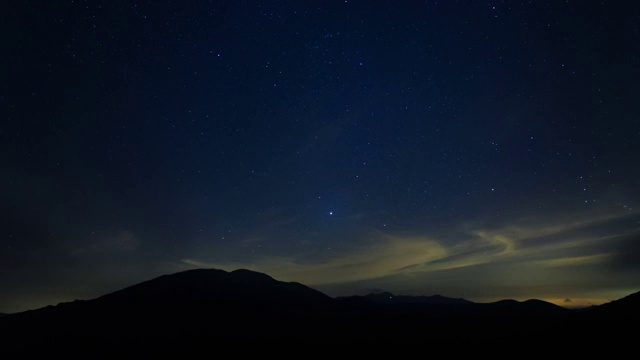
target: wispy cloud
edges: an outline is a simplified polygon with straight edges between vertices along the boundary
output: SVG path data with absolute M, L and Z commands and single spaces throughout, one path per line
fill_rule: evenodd
M 223 262 L 206 262 L 193 259 L 182 259 L 181 263 L 189 266 L 206 267 L 214 267 L 226 269 L 233 269 L 241 267 L 250 268 L 268 273 L 278 278 L 303 282 L 309 284 L 319 284 L 349 282 L 376 278 L 409 271 L 416 271 L 420 266 L 448 256 L 447 250 L 436 241 L 425 238 L 408 238 L 388 236 L 379 243 L 360 248 L 352 252 L 325 259 L 321 261 L 308 262 L 295 257 L 265 256 L 251 263 Z
M 596 254 L 584 256 L 567 257 L 541 261 L 541 265 L 549 268 L 560 267 L 573 266 L 590 265 L 605 262 L 612 258 L 612 254 L 603 253 L 605 254 Z
M 268 273 L 278 279 L 301 282 L 312 285 L 340 284 L 381 278 L 398 275 L 426 273 L 500 263 L 515 274 L 537 268 L 546 271 L 578 266 L 598 266 L 611 260 L 615 254 L 606 246 L 618 237 L 637 230 L 634 226 L 621 227 L 616 225 L 626 221 L 630 214 L 608 214 L 603 216 L 586 220 L 576 219 L 566 219 L 564 225 L 552 220 L 539 219 L 535 222 L 519 222 L 498 228 L 467 228 L 455 241 L 439 239 L 429 235 L 418 236 L 412 235 L 375 233 L 370 236 L 373 240 L 353 249 L 317 260 L 311 260 L 303 255 L 285 256 L 262 255 L 250 261 L 220 261 L 185 258 L 178 263 L 185 267 L 213 267 L 225 269 L 247 268 Z

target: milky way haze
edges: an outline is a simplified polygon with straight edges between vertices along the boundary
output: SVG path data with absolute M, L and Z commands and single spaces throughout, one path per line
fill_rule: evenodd
M 478 301 L 538 298 L 566 306 L 580 306 L 615 299 L 640 289 L 640 10 L 623 2 L 537 1 L 531 3 L 460 1 L 67 1 L 28 3 L 13 0 L 3 11 L 1 56 L 4 66 L 0 107 L 0 312 L 13 312 L 80 298 L 91 298 L 158 275 L 197 267 L 246 268 L 267 273 L 280 280 L 299 281 L 335 296 L 385 290 L 401 294 L 441 294 Z

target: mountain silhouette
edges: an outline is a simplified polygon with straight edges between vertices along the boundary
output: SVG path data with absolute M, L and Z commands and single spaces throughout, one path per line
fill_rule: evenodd
M 490 303 L 479 303 L 440 296 L 396 296 L 390 293 L 373 294 L 357 297 L 333 298 L 299 283 L 278 281 L 265 274 L 244 270 L 228 272 L 214 269 L 197 269 L 158 277 L 91 300 L 81 300 L 5 316 L 0 319 L 0 335 L 5 350 L 11 348 L 20 350 L 57 347 L 64 349 L 79 344 L 115 348 L 140 348 L 170 346 L 181 348 L 224 346 L 231 344 L 277 343 L 316 344 L 340 343 L 349 344 L 365 343 L 374 344 L 424 343 L 427 338 L 432 349 L 462 343 L 469 346 L 485 346 L 499 340 L 506 344 L 565 344 L 568 338 L 590 339 L 587 330 L 598 324 L 613 327 L 630 314 L 637 317 L 640 306 L 640 293 L 591 309 L 575 312 L 541 300 L 514 301 L 506 300 Z
M 178 304 L 187 302 L 192 305 L 202 303 L 209 305 L 216 304 L 228 306 L 243 306 L 273 304 L 292 306 L 305 306 L 315 304 L 326 304 L 331 302 L 331 298 L 320 292 L 298 283 L 289 283 L 277 281 L 265 274 L 242 269 L 229 272 L 213 269 L 196 269 L 156 278 L 98 298 L 97 301 L 112 304 L 118 304 L 133 306 L 140 303 L 144 304 L 161 302 Z
M 387 292 L 380 293 L 374 293 L 363 296 L 365 298 L 379 304 L 473 304 L 473 302 L 460 298 L 451 298 L 439 295 L 427 296 L 409 296 L 403 295 L 397 296 Z
M 333 299 L 302 284 L 277 281 L 267 275 L 246 270 L 228 272 L 212 269 L 198 269 L 163 276 L 87 301 L 79 300 L 6 316 L 0 323 L 0 335 L 35 343 L 66 341 L 70 339 L 90 340 L 115 338 L 116 343 L 162 338 L 180 338 L 215 337 L 245 341 L 258 338 L 292 337 L 296 328 L 314 323 L 318 318 L 317 314 L 327 312 L 326 308 L 332 305 Z
M 536 299 L 530 299 L 522 302 L 515 300 L 509 299 L 490 303 L 478 304 L 486 309 L 491 309 L 501 311 L 509 311 L 536 316 L 552 316 L 567 315 L 573 311 L 548 302 Z
M 589 316 L 596 320 L 606 321 L 623 320 L 633 320 L 635 321 L 640 320 L 640 292 L 636 292 L 623 298 L 606 303 L 595 307 L 588 312 Z

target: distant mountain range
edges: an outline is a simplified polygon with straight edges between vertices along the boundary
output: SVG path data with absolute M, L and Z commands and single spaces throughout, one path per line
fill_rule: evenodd
M 363 296 L 367 299 L 380 304 L 473 304 L 473 302 L 459 298 L 451 298 L 439 295 L 427 296 L 406 296 L 402 295 L 398 296 L 388 292 L 383 292 L 381 293 L 374 293 Z
M 366 296 L 334 298 L 301 284 L 277 281 L 267 275 L 246 270 L 228 272 L 212 269 L 199 269 L 163 276 L 103 296 L 93 300 L 77 301 L 4 316 L 0 321 L 0 339 L 4 339 L 4 348 L 29 349 L 31 345 L 72 346 L 79 343 L 115 347 L 142 347 L 151 345 L 194 346 L 227 346 L 232 343 L 269 343 L 276 342 L 325 344 L 330 343 L 423 343 L 427 338 L 432 347 L 441 347 L 452 341 L 481 345 L 489 344 L 498 339 L 506 343 L 524 344 L 533 341 L 537 344 L 564 344 L 572 336 L 584 340 L 594 335 L 591 329 L 608 328 L 608 333 L 615 332 L 617 323 L 629 318 L 639 319 L 640 293 L 592 309 L 576 312 L 539 300 L 518 301 L 506 300 L 484 304 L 441 296 L 396 296 L 390 293 L 370 294 Z

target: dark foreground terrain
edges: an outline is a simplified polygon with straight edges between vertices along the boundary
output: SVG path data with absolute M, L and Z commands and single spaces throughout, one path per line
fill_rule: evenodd
M 537 349 L 543 346 L 581 347 L 608 344 L 615 347 L 627 337 L 632 336 L 626 328 L 634 329 L 640 318 L 640 292 L 598 307 L 580 311 L 573 311 L 539 300 L 520 302 L 509 300 L 483 304 L 440 296 L 420 297 L 396 296 L 386 293 L 362 297 L 332 298 L 301 284 L 280 282 L 264 274 L 243 270 L 228 272 L 211 269 L 201 269 L 162 276 L 92 300 L 76 301 L 0 317 L 0 335 L 4 351 L 18 351 L 49 347 L 58 349 L 82 346 L 93 346 L 106 348 L 211 346 L 227 348 L 233 344 L 281 343 L 308 344 L 325 344 L 336 343 L 392 346 L 397 343 L 411 343 L 433 349 L 461 351 L 477 348 L 497 350 L 506 345 Z

